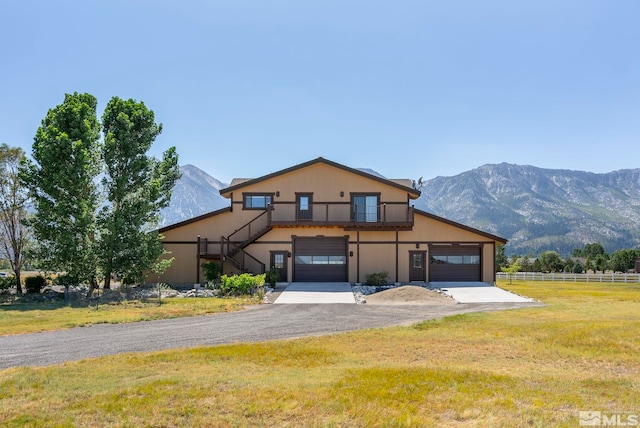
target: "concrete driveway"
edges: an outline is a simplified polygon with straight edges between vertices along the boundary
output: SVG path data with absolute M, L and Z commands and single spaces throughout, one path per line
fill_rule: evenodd
M 510 292 L 495 286 L 482 282 L 430 282 L 431 286 L 439 289 L 444 293 L 448 295 L 460 303 L 529 303 L 534 302 L 534 300 Z
M 339 303 L 356 304 L 355 298 L 350 284 L 346 282 L 342 283 L 311 283 L 292 283 L 286 287 L 275 301 L 274 304 L 330 304 Z

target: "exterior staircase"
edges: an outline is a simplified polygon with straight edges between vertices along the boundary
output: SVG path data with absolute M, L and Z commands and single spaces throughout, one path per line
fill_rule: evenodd
M 221 236 L 221 259 L 230 263 L 243 273 L 247 273 L 260 274 L 265 272 L 265 264 L 247 252 L 245 248 L 271 230 L 268 218 L 268 210 L 260 214 L 242 227 L 226 237 Z

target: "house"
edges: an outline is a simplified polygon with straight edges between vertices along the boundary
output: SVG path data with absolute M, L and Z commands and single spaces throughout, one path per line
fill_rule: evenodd
M 165 248 L 175 259 L 174 263 L 158 280 L 173 283 L 199 283 L 203 280 L 200 264 L 212 260 L 221 263 L 225 274 L 245 272 L 260 273 L 276 268 L 281 282 L 366 282 L 366 275 L 387 271 L 391 282 L 402 283 L 416 281 L 472 281 L 495 282 L 495 248 L 508 242 L 503 238 L 415 209 L 412 202 L 422 194 L 409 179 L 386 179 L 322 158 L 318 158 L 301 164 L 254 179 L 236 179 L 219 193 L 231 201 L 229 207 L 160 229 Z

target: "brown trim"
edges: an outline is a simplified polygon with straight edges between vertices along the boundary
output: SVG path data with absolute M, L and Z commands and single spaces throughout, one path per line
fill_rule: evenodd
M 421 194 L 419 190 L 404 186 L 393 181 L 370 174 L 320 157 L 316 158 L 316 159 L 287 168 L 258 178 L 248 180 L 234 186 L 231 186 L 220 190 L 220 194 L 224 197 L 224 194 L 234 191 L 243 187 L 249 186 L 269 179 L 293 172 L 316 164 L 321 163 L 364 177 L 377 181 L 386 185 L 400 189 L 407 190 L 409 197 L 414 196 L 413 199 L 417 199 Z
M 267 209 L 269 205 L 273 204 L 273 200 L 275 199 L 275 192 L 243 192 L 241 201 L 243 210 L 263 210 L 263 211 Z M 270 197 L 270 203 L 266 205 L 266 199 L 264 207 L 247 207 L 246 202 L 246 197 L 255 197 L 253 196 L 260 197 Z
M 356 236 L 356 266 L 357 264 L 356 281 L 358 283 L 360 283 L 360 230 L 358 230 Z

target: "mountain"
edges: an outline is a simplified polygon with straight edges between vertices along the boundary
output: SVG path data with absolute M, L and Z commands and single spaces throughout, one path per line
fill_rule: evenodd
M 219 189 L 228 187 L 228 185 L 219 181 L 193 165 L 184 165 L 179 168 L 182 175 L 176 184 L 173 190 L 171 202 L 169 206 L 161 211 L 160 216 L 160 226 L 164 226 L 172 224 L 229 206 L 231 201 L 219 195 Z
M 622 248 L 636 248 L 640 243 L 640 169 L 624 170 L 603 174 L 566 170 L 554 170 L 503 163 L 486 165 L 452 177 L 439 177 L 426 181 L 422 188 L 422 195 L 416 203 L 416 207 L 435 214 L 509 239 L 507 254 L 537 253 L 544 250 L 556 250 L 562 255 L 569 255 L 574 248 L 581 248 L 587 243 L 600 243 L 610 252 Z
M 565 256 L 588 243 L 601 243 L 609 253 L 622 248 L 637 248 L 640 244 L 640 169 L 623 170 L 602 174 L 578 171 L 544 169 L 531 166 L 502 163 L 485 165 L 452 177 L 438 177 L 423 182 L 421 197 L 414 204 L 416 208 L 508 239 L 507 254 L 536 254 L 545 250 L 554 250 Z M 219 195 L 219 190 L 228 186 L 192 165 L 181 166 L 182 176 L 174 188 L 171 205 L 161 212 L 162 225 L 172 224 L 229 206 L 229 201 Z M 374 170 L 362 168 L 362 172 L 385 178 Z

